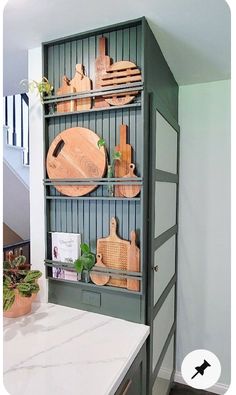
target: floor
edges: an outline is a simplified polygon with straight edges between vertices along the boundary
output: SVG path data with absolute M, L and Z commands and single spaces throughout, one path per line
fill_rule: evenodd
M 172 391 L 171 389 L 170 395 L 217 395 L 210 392 L 195 389 L 181 384 L 178 384 L 174 383 L 173 386 Z

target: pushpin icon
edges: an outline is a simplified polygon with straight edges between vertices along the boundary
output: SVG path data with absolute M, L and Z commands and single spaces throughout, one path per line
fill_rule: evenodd
M 204 361 L 202 365 L 194 368 L 197 370 L 197 373 L 194 374 L 191 379 L 195 378 L 199 373 L 203 376 L 204 374 L 204 372 L 206 368 L 211 366 L 204 358 Z

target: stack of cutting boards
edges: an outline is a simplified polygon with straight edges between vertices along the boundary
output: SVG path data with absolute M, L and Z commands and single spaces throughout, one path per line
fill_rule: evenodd
M 119 61 L 112 64 L 112 60 L 106 53 L 106 38 L 102 36 L 99 40 L 99 55 L 95 61 L 95 85 L 96 89 L 101 88 L 114 87 L 141 81 L 142 79 L 140 70 L 137 68 L 136 64 L 130 61 Z M 123 92 L 117 93 L 107 94 L 95 99 L 95 107 L 106 107 L 110 105 L 118 106 L 127 104 L 131 102 L 135 97 L 138 93 L 138 91 L 132 91 L 132 93 L 127 92 Z
M 74 77 L 70 80 L 67 76 L 63 76 L 62 81 L 62 85 L 57 91 L 57 95 L 62 95 L 75 93 L 86 92 L 90 91 L 92 87 L 92 82 L 84 73 L 84 67 L 81 63 L 76 65 L 75 73 Z M 63 113 L 77 111 L 87 110 L 91 109 L 92 101 L 91 97 L 86 98 L 78 99 L 73 99 L 69 101 L 61 101 L 57 103 L 57 112 Z
M 131 241 L 121 239 L 117 234 L 117 222 L 113 216 L 110 225 L 110 235 L 105 238 L 97 239 L 97 257 L 99 258 L 94 268 L 104 266 L 108 268 L 124 271 L 139 272 L 140 270 L 140 251 L 136 244 L 136 232 L 131 230 Z M 140 281 L 130 277 L 126 279 L 113 276 L 108 276 L 106 275 L 101 278 L 101 274 L 92 273 L 91 278 L 94 283 L 98 285 L 105 285 L 105 284 L 113 286 L 126 288 L 133 291 L 140 291 Z
M 94 88 L 97 89 L 119 87 L 124 85 L 142 81 L 141 73 L 136 64 L 130 61 L 119 61 L 112 64 L 112 60 L 106 53 L 106 37 L 99 37 L 99 52 L 98 56 L 95 60 L 95 81 Z M 71 80 L 66 76 L 62 76 L 62 84 L 57 91 L 56 94 L 61 96 L 68 95 L 73 93 L 88 92 L 92 89 L 92 81 L 84 74 L 84 66 L 81 64 L 77 64 L 75 70 L 75 75 Z M 101 96 L 96 96 L 94 102 L 94 107 L 104 107 L 125 105 L 131 102 L 139 92 L 135 90 L 131 92 L 124 91 L 123 92 L 115 93 L 108 93 Z M 85 98 L 65 100 L 57 103 L 57 112 L 63 113 L 76 111 L 89 110 L 92 106 L 92 97 L 85 97 Z

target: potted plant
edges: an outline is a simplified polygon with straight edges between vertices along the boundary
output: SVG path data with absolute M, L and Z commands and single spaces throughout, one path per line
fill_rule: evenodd
M 77 272 L 82 274 L 81 275 L 81 281 L 89 283 L 90 279 L 90 272 L 93 267 L 95 264 L 96 257 L 94 253 L 91 252 L 90 248 L 87 244 L 83 243 L 81 246 L 82 255 L 78 259 L 74 261 L 74 266 Z
M 113 178 L 114 176 L 114 171 L 115 161 L 121 159 L 121 153 L 122 152 L 113 150 L 112 152 L 111 159 L 111 163 L 109 164 L 107 159 L 107 169 L 108 167 L 107 174 L 107 178 Z M 109 196 L 113 196 L 114 194 L 114 185 L 108 183 L 108 194 Z M 106 143 L 104 139 L 102 138 L 100 138 L 97 143 L 98 147 L 106 147 Z
M 27 89 L 31 92 L 32 92 L 35 90 L 36 90 L 40 97 L 41 103 L 43 103 L 44 96 L 50 96 L 53 90 L 54 89 L 52 84 L 50 83 L 46 77 L 42 77 L 42 80 L 38 82 L 39 81 L 31 80 L 22 80 L 20 83 L 21 86 Z M 50 103 L 49 105 L 49 111 L 52 111 L 53 109 Z
M 27 314 L 27 313 L 31 312 L 32 302 L 36 296 L 39 290 L 39 286 L 37 282 L 38 278 L 40 278 L 42 274 L 39 270 L 26 270 L 21 268 L 25 266 L 26 257 L 22 255 L 17 257 L 13 257 L 8 261 L 3 261 L 3 311 L 4 316 L 12 318 Z

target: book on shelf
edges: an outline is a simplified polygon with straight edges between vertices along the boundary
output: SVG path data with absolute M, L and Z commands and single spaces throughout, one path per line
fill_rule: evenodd
M 81 245 L 81 235 L 75 233 L 55 232 L 51 232 L 52 248 L 52 260 L 57 262 L 61 262 L 72 265 L 75 260 L 80 257 L 81 253 L 80 247 Z M 72 281 L 77 281 L 78 277 L 76 272 L 72 270 L 58 267 L 53 267 L 53 278 L 65 279 Z

